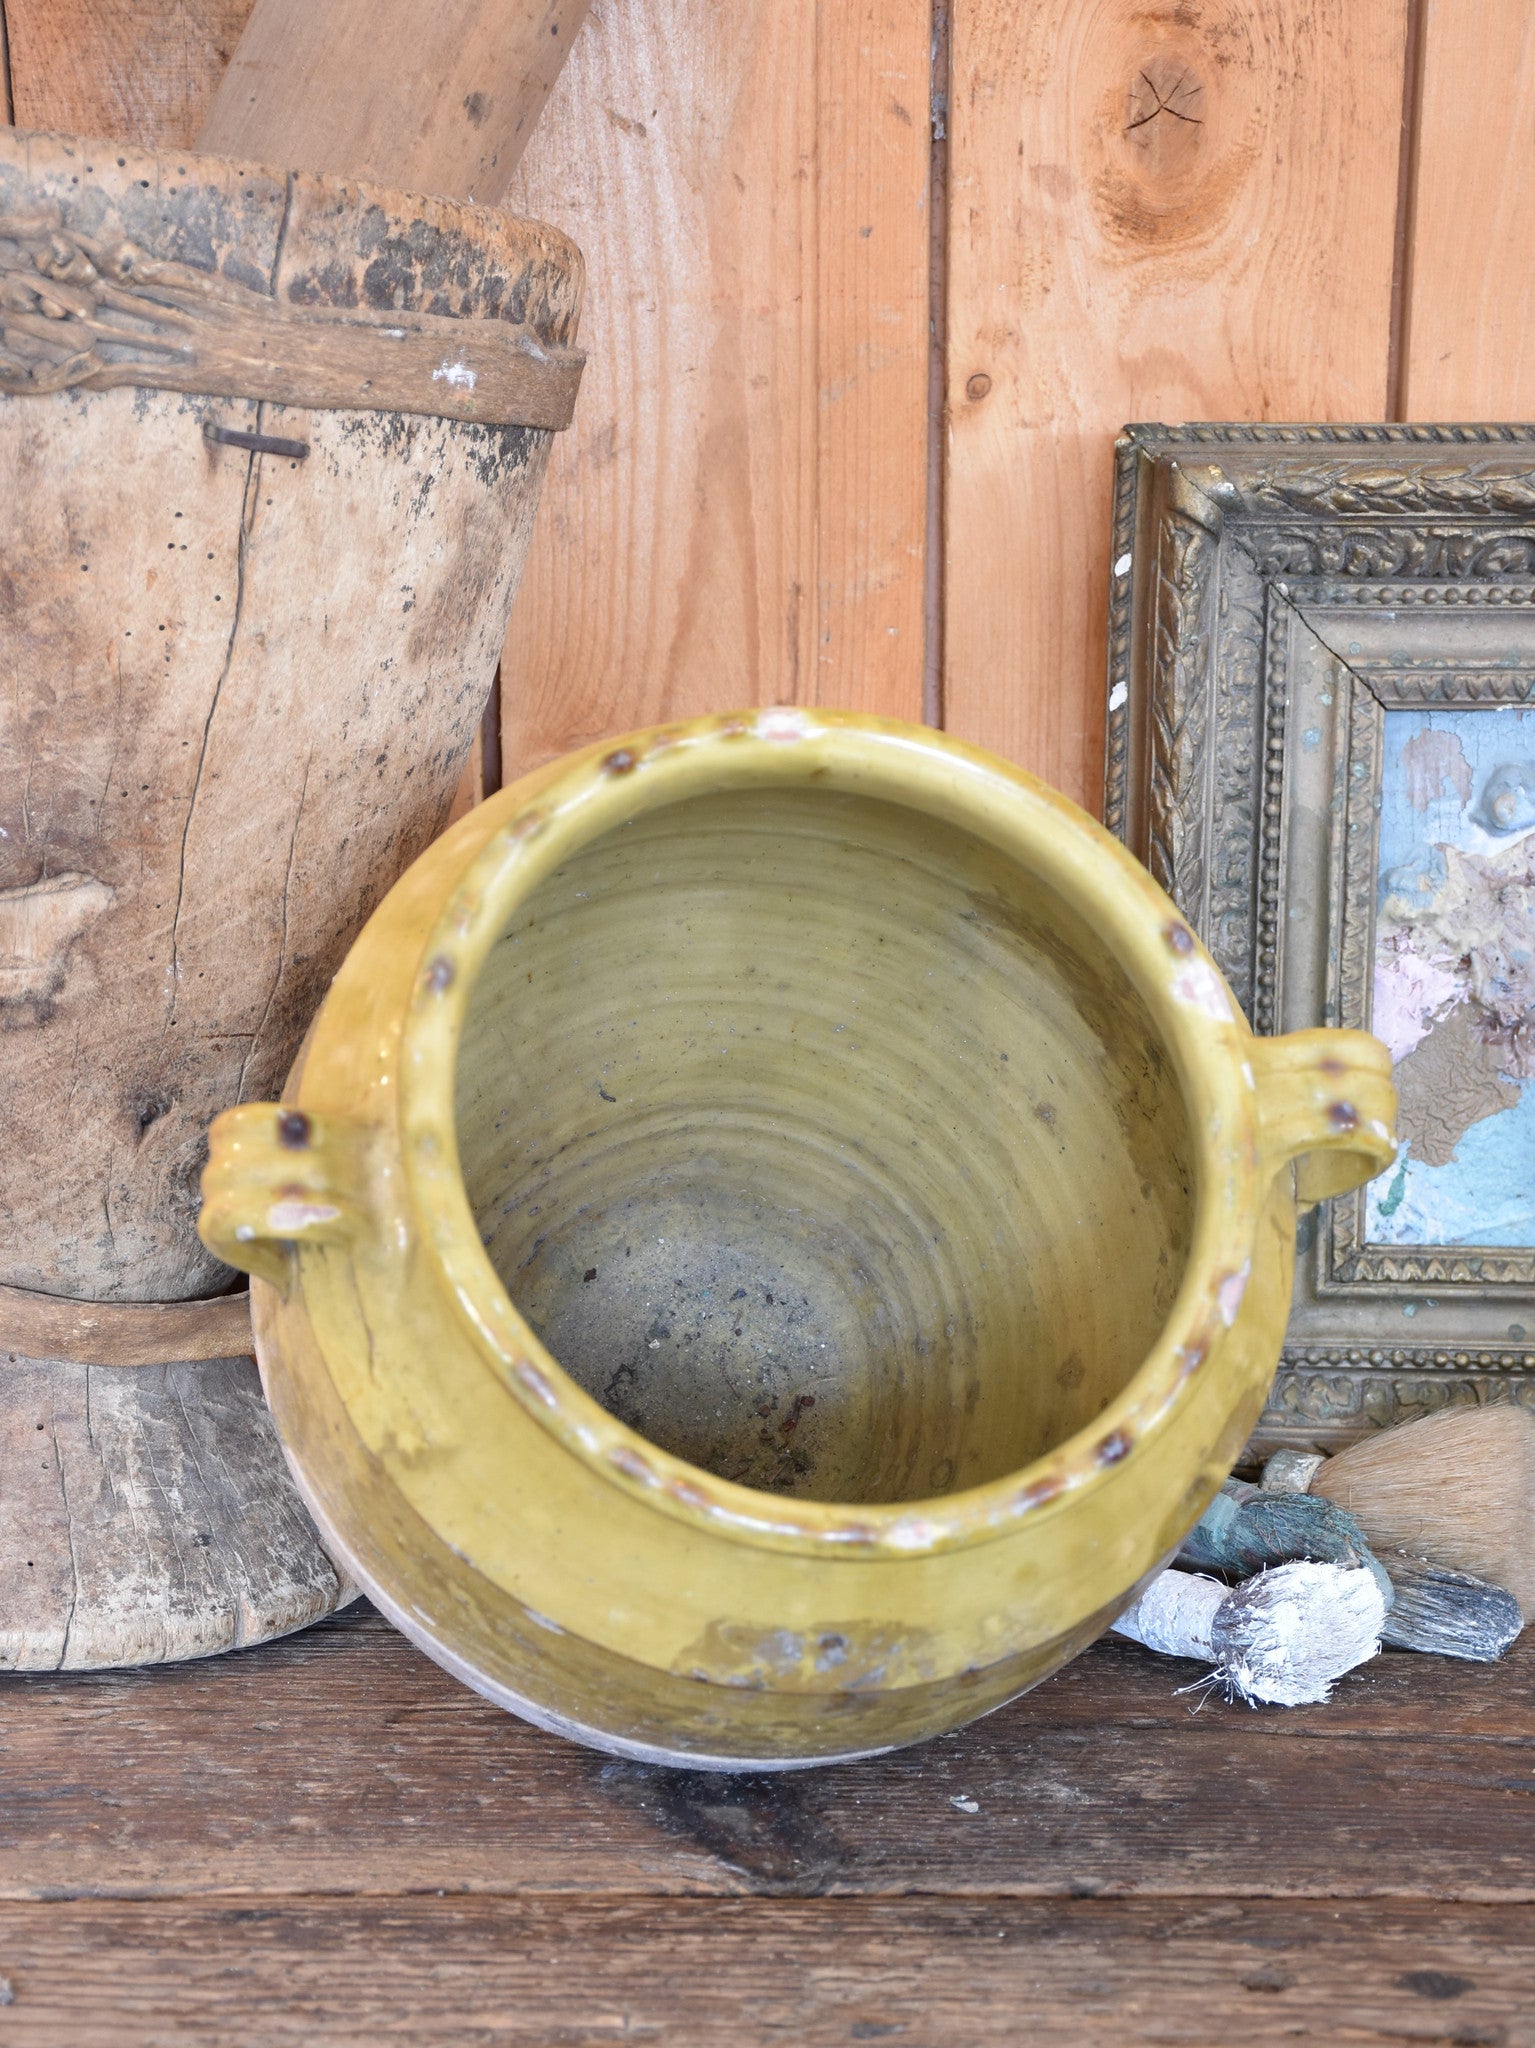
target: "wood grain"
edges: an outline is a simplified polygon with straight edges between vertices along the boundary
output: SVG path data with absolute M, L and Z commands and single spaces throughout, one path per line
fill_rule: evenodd
M 115 245 L 110 261 L 94 238 L 70 227 L 5 218 L 0 257 L 0 393 L 31 398 L 62 390 L 165 390 L 323 410 L 362 410 L 561 430 L 570 422 L 580 381 L 581 351 L 543 341 L 526 324 L 501 317 L 455 317 L 397 306 L 310 306 L 190 264 L 153 257 L 129 240 Z M 300 439 L 289 446 L 302 459 L 308 448 Z
M 67 130 L 84 136 L 125 140 L 142 147 L 185 148 L 191 146 L 250 13 L 252 0 L 16 0 L 5 0 L 16 124 L 26 127 Z
M 31 397 L 0 404 L 0 467 L 21 485 L 0 503 L 9 597 L 0 614 L 0 668 L 12 681 L 0 714 L 0 1018 L 6 1027 L 0 1090 L 9 1147 L 0 1163 L 2 1283 L 34 1292 L 130 1301 L 201 1298 L 229 1281 L 194 1233 L 207 1121 L 221 1106 L 277 1094 L 318 998 L 371 907 L 441 827 L 482 713 L 535 506 L 549 435 L 370 412 L 300 411 L 121 389 Z M 470 319 L 518 293 L 541 342 L 564 345 L 575 322 L 580 268 L 564 238 L 447 200 L 387 201 L 353 185 L 339 207 L 329 182 L 205 167 L 182 181 L 175 160 L 121 146 L 88 169 L 67 146 L 0 133 L 0 208 L 20 214 L 44 204 L 93 206 L 98 228 L 173 261 L 190 219 L 212 265 L 275 277 L 275 297 L 368 306 L 431 291 L 420 271 L 451 262 L 461 272 L 460 312 Z M 306 462 L 205 442 L 202 418 L 311 443 Z M 316 645 L 324 646 L 324 689 L 315 688 Z
M 211 1655 L 307 1625 L 336 1608 L 342 1589 L 291 1486 L 253 1362 L 239 1357 L 128 1370 L 0 1357 L 0 1671 L 70 1670 Z
M 11 1353 L 31 1358 L 63 1358 L 86 1364 L 130 1368 L 161 1364 L 168 1358 L 191 1361 L 254 1355 L 250 1330 L 249 1297 L 246 1291 L 194 1301 L 123 1303 L 77 1301 L 0 1285 L 0 1354 Z
M 1535 2038 L 1529 1988 L 1535 1964 L 1535 1927 L 1524 1910 L 1338 1903 L 1325 1913 L 1266 1903 L 1207 1904 L 1178 1913 L 1132 1901 L 473 1901 L 414 1898 L 388 1902 L 295 1900 L 277 1908 L 72 1903 L 0 1910 L 0 1963 L 11 2002 L 0 2012 L 0 2037 L 20 2048 L 121 2048 L 125 2041 L 227 2048 L 408 2039 L 417 2048 L 650 2040 L 681 2048 L 788 2041 L 807 2048 L 886 2040 L 905 2048 L 1009 2048 L 1021 2038 L 1099 2048 L 1142 2042 L 1226 2044 L 1438 2042 L 1526 2048 Z
M 1423 21 L 1422 73 L 1403 341 L 1403 418 L 1426 420 L 1503 420 L 1535 417 L 1535 12 L 1513 0 L 1428 0 Z
M 837 9 L 752 3 L 716 11 L 687 0 L 599 0 L 508 195 L 509 205 L 565 227 L 584 248 L 589 276 L 582 338 L 591 356 L 576 421 L 551 460 L 534 547 L 503 663 L 505 779 L 604 732 L 755 702 L 821 702 L 920 717 L 926 408 L 928 7 L 864 0 Z
M 498 204 L 587 11 L 588 0 L 326 0 L 257 0 L 200 131 L 198 147 L 209 152 Z
M 409 1890 L 514 1893 L 1072 1896 L 1116 1891 L 1163 1897 L 1380 1895 L 1535 1901 L 1535 1644 L 1527 1638 L 1504 1666 L 1478 1667 L 1391 1654 L 1346 1679 L 1326 1708 L 1260 1712 L 1179 1694 L 1200 1672 L 1122 1643 L 1104 1643 L 1021 1701 L 959 1734 L 883 1760 L 786 1776 L 724 1777 L 617 1762 L 527 1727 L 457 1685 L 366 1612 L 264 1649 L 181 1670 L 0 1680 L 0 1763 L 6 1785 L 27 1790 L 0 1803 L 0 1896 L 393 1893 Z
M 488 695 L 536 499 L 549 435 L 410 415 L 292 408 L 122 388 L 0 400 L 5 585 L 0 624 L 0 1023 L 4 1287 L 74 1300 L 59 1322 L 30 1301 L 31 1330 L 0 1328 L 22 1352 L 0 1401 L 0 1661 L 27 1668 L 203 1655 L 307 1622 L 335 1605 L 338 1586 L 289 1483 L 250 1365 L 187 1366 L 173 1313 L 161 1371 L 92 1375 L 53 1337 L 90 1320 L 82 1299 L 127 1304 L 206 1297 L 229 1279 L 194 1233 L 209 1116 L 234 1100 L 278 1092 L 321 991 L 375 900 L 440 828 Z M 391 206 L 388 195 L 190 159 L 26 137 L 0 131 L 0 215 L 58 209 L 57 244 L 77 232 L 130 242 L 169 269 L 192 242 L 215 286 L 264 278 L 278 302 L 383 310 L 385 331 L 450 267 L 465 320 L 517 301 L 543 346 L 567 342 L 579 299 L 579 263 L 563 238 L 442 199 Z M 308 443 L 308 459 L 205 440 L 205 424 Z
M 1384 410 L 1407 10 L 1396 0 L 1159 0 L 1129 11 L 1102 0 L 955 0 L 951 94 L 945 704 L 949 729 L 1012 756 L 1094 806 L 1099 802 L 1113 434 L 1128 420 L 1209 418 L 1372 419 Z

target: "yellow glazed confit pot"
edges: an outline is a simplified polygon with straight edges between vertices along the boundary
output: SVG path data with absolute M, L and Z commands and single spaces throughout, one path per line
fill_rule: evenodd
M 1129 854 L 1069 801 L 1001 761 L 919 727 L 777 708 L 652 730 L 557 761 L 480 806 L 414 864 L 373 916 L 330 989 L 283 1104 L 235 1107 L 214 1122 L 201 1231 L 214 1252 L 253 1274 L 253 1316 L 267 1392 L 297 1480 L 335 1554 L 410 1638 L 480 1691 L 540 1725 L 625 1756 L 711 1767 L 780 1767 L 870 1754 L 960 1725 L 1035 1683 L 1099 1634 L 1198 1518 L 1258 1418 L 1287 1320 L 1298 1207 L 1357 1185 L 1393 1158 L 1387 1051 L 1367 1034 L 1325 1030 L 1257 1040 L 1186 922 Z

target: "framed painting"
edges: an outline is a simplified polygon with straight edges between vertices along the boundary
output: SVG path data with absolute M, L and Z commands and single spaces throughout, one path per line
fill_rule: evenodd
M 1118 445 L 1104 814 L 1199 929 L 1260 1032 L 1331 1022 L 1374 1029 L 1394 1054 L 1403 1147 L 1396 1166 L 1360 1193 L 1325 1204 L 1303 1224 L 1291 1330 L 1260 1435 L 1265 1444 L 1335 1442 L 1450 1401 L 1512 1398 L 1535 1407 L 1535 429 L 1516 427 L 1190 426 L 1129 428 Z

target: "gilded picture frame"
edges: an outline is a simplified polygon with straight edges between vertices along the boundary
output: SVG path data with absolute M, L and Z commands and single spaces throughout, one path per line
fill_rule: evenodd
M 1535 1407 L 1535 427 L 1198 425 L 1129 427 L 1118 443 L 1107 687 L 1105 820 L 1147 864 L 1207 942 L 1259 1032 L 1332 1022 L 1374 1029 L 1393 1046 L 1406 1144 L 1398 1166 L 1360 1194 L 1328 1203 L 1302 1226 L 1292 1324 L 1259 1441 L 1326 1445 L 1452 1401 L 1510 1399 Z

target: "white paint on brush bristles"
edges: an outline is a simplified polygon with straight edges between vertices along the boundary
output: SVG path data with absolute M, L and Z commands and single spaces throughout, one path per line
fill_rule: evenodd
M 1197 1658 L 1212 1663 L 1212 1680 L 1252 1704 L 1302 1705 L 1326 1701 L 1337 1678 L 1377 1654 L 1386 1611 L 1379 1583 L 1369 1570 L 1359 1567 L 1303 1561 L 1283 1564 L 1232 1587 L 1200 1574 L 1170 1570 L 1161 1574 L 1114 1626 L 1114 1631 L 1163 1654 Z

